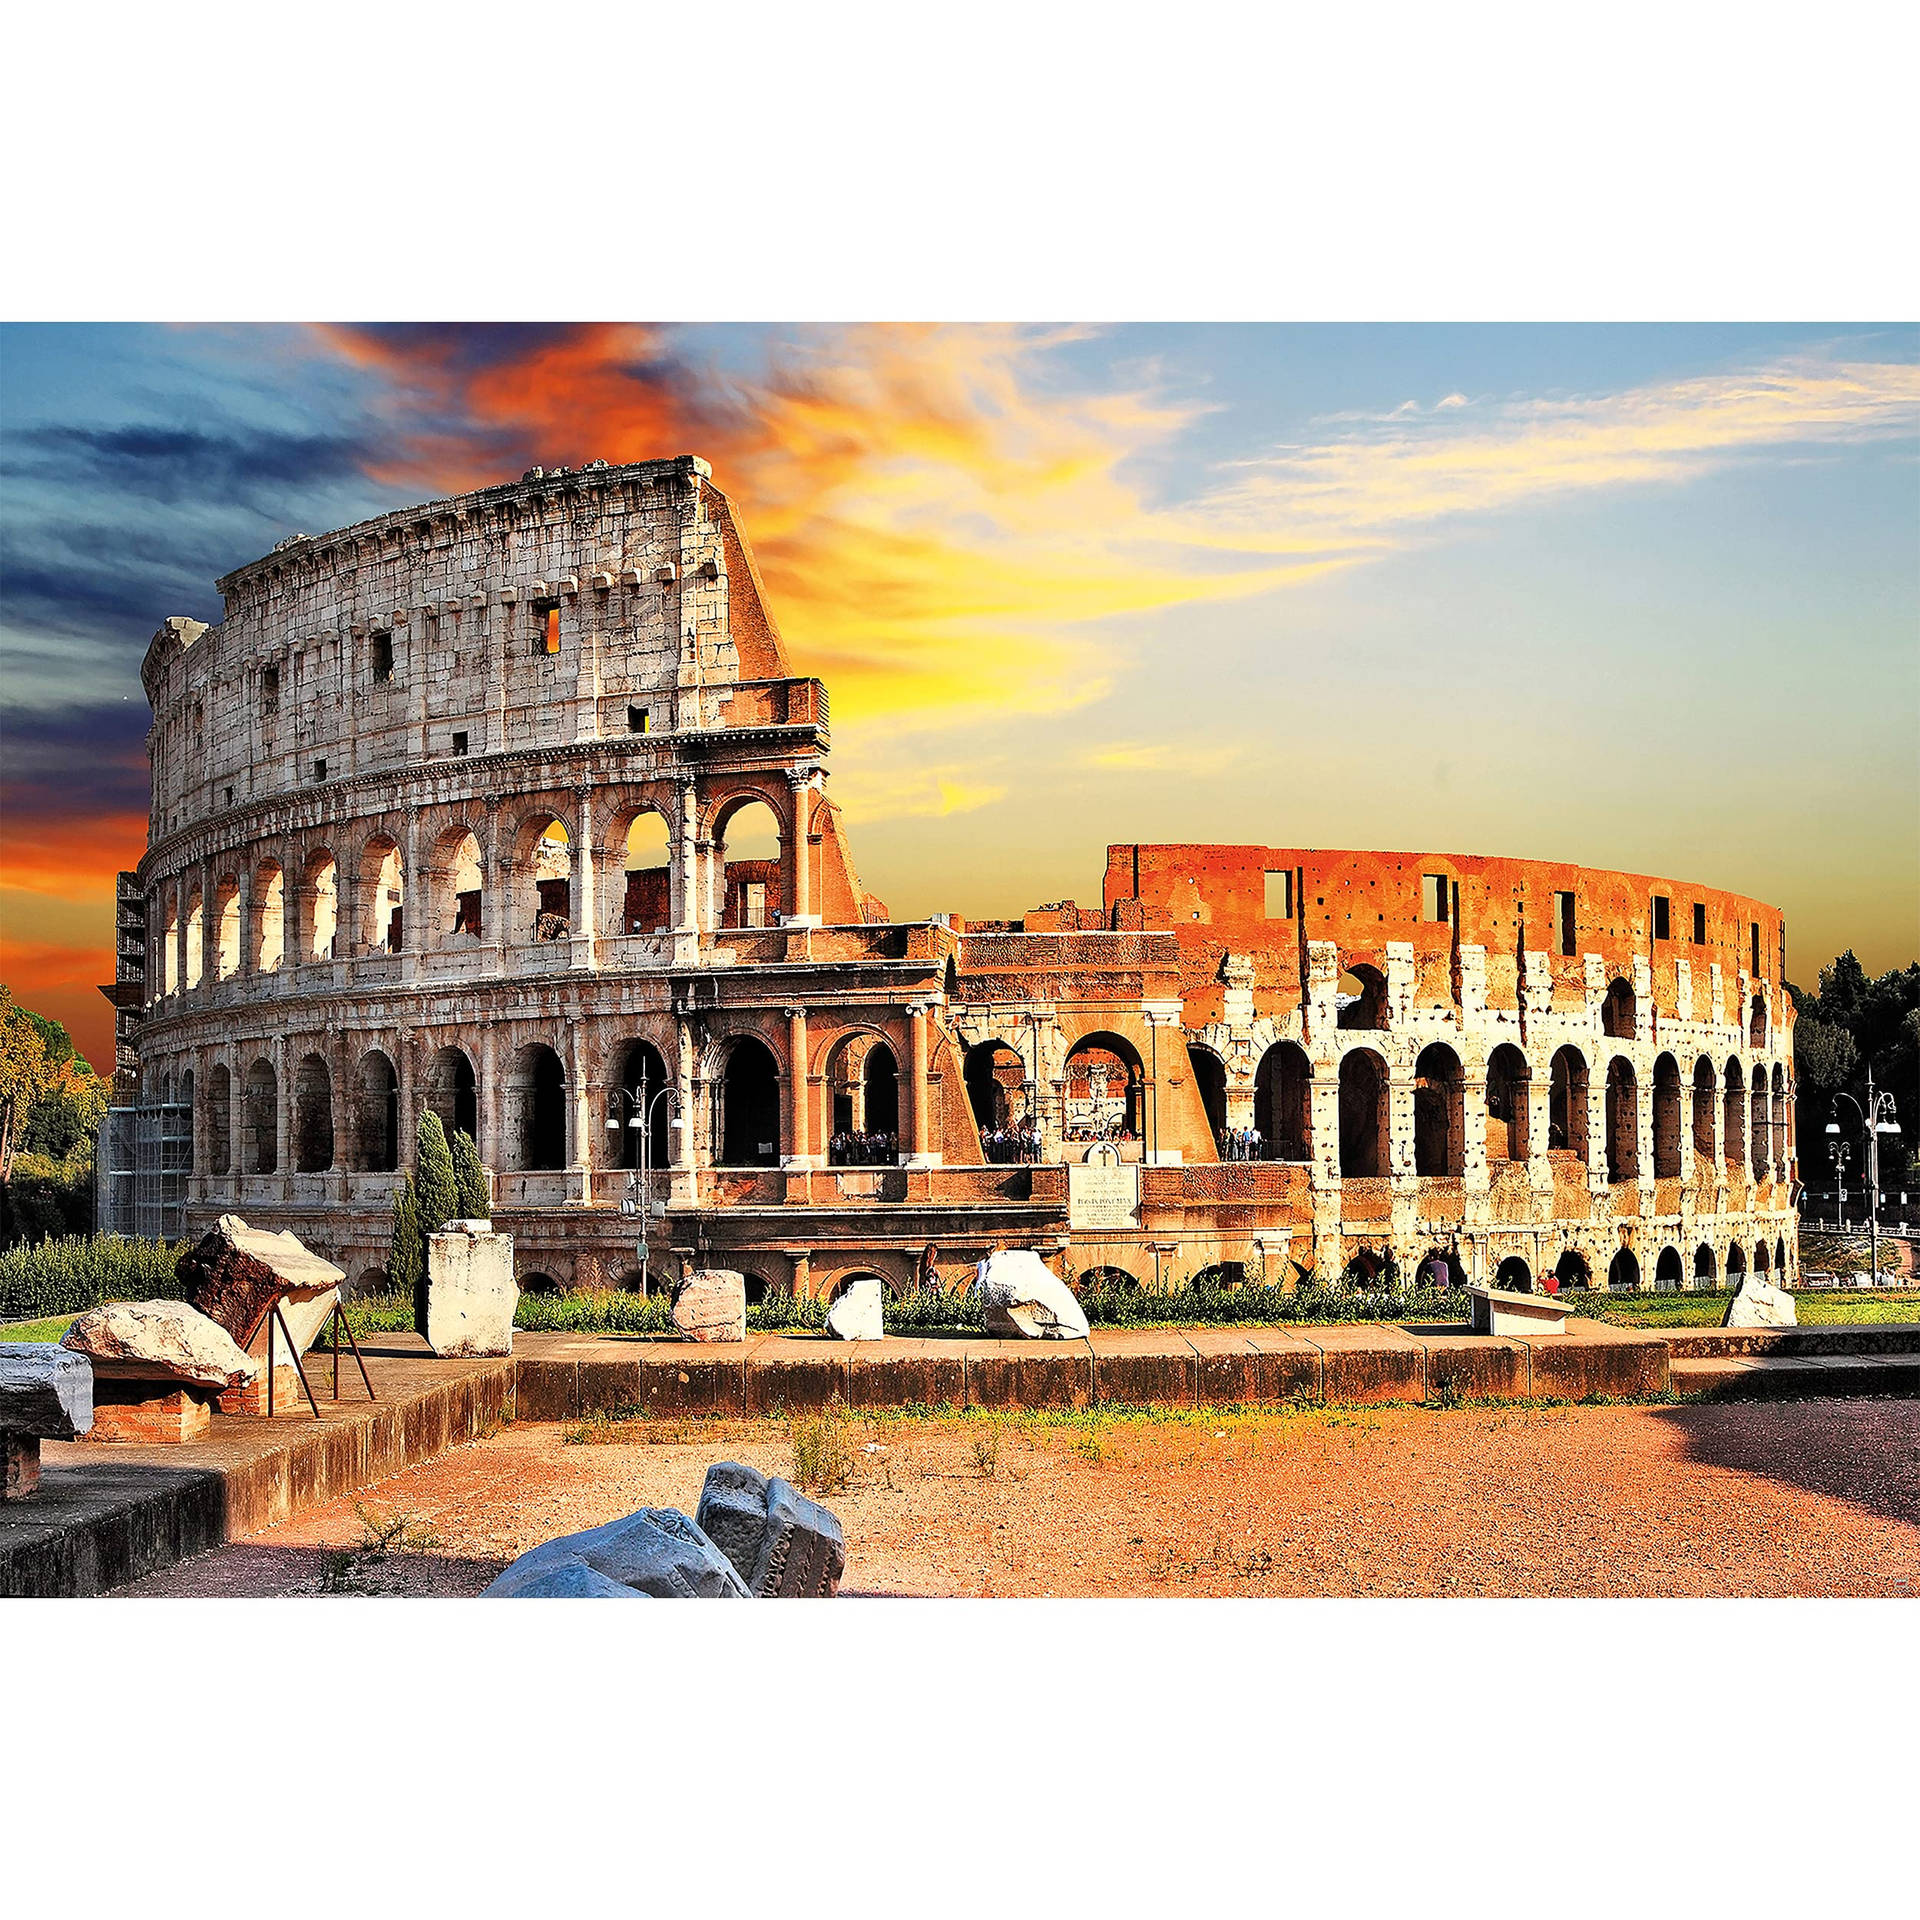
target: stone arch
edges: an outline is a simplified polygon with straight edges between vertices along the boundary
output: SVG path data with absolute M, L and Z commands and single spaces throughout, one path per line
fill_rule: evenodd
M 364 841 L 358 865 L 359 950 L 369 953 L 400 951 L 404 944 L 405 878 L 400 846 L 395 836 L 383 830 L 376 830 Z
M 339 910 L 337 862 L 330 848 L 319 846 L 308 853 L 303 870 L 299 922 L 304 938 L 302 958 L 308 961 L 329 961 L 336 957 Z
M 334 1137 L 331 1076 L 326 1060 L 318 1051 L 302 1056 L 295 1071 L 292 1140 L 294 1170 L 303 1173 L 325 1172 L 333 1166 Z
M 549 1273 L 538 1269 L 516 1273 L 516 1284 L 521 1292 L 547 1296 L 558 1296 L 563 1290 L 558 1281 Z
M 962 1070 L 970 1105 L 988 1160 L 1014 1157 L 1015 1143 L 1009 1138 L 1028 1116 L 1028 1078 L 1023 1060 L 1013 1047 L 1001 1039 L 989 1038 L 967 1047 Z
M 1704 1242 L 1696 1247 L 1693 1270 L 1695 1290 L 1713 1290 L 1718 1284 L 1717 1262 L 1712 1245 Z
M 606 1121 L 612 1166 L 637 1171 L 643 1167 L 642 1143 L 648 1170 L 672 1166 L 671 1121 L 676 1103 L 674 1097 L 659 1097 L 675 1084 L 659 1048 L 642 1036 L 628 1039 L 617 1051 L 616 1072 L 610 1085 Z
M 1682 1116 L 1683 1096 L 1678 1064 L 1672 1053 L 1663 1052 L 1656 1058 L 1652 1090 L 1653 1170 L 1656 1179 L 1678 1178 L 1682 1171 Z
M 223 1177 L 232 1171 L 232 1075 L 225 1062 L 217 1061 L 210 1066 L 206 1079 L 206 1115 L 209 1173 Z
M 1254 1123 L 1261 1134 L 1263 1156 L 1280 1161 L 1305 1162 L 1311 1158 L 1311 1062 L 1304 1048 L 1288 1040 L 1271 1044 L 1263 1054 L 1255 1075 Z
M 1356 964 L 1341 973 L 1336 986 L 1337 1026 L 1341 1031 L 1386 1030 L 1388 1005 L 1385 977 L 1378 969 L 1366 964 Z
M 278 1171 L 278 1091 L 277 1076 L 271 1062 L 263 1056 L 255 1059 L 247 1069 L 243 1083 L 242 1172 L 249 1174 L 272 1174 Z
M 653 801 L 630 801 L 620 806 L 608 819 L 608 833 L 600 864 L 605 876 L 602 934 L 611 937 L 669 932 L 673 923 L 672 902 L 674 838 L 671 817 L 663 805 Z
M 1608 986 L 1602 1006 L 1602 1030 L 1606 1037 L 1631 1042 L 1637 1035 L 1637 998 L 1631 984 L 1623 978 L 1615 977 Z
M 429 853 L 425 886 L 432 938 L 440 946 L 478 943 L 486 931 L 485 897 L 486 891 L 485 859 L 481 839 L 468 822 L 456 819 L 437 834 Z
M 1754 1051 L 1764 1051 L 1768 1045 L 1769 1035 L 1769 1019 L 1767 1002 L 1763 993 L 1756 991 L 1751 996 L 1749 1012 L 1748 1031 L 1749 1048 Z
M 853 1268 L 833 1276 L 827 1283 L 822 1298 L 829 1305 L 838 1300 L 855 1281 L 874 1280 L 880 1282 L 885 1298 L 896 1297 L 900 1291 L 899 1283 L 890 1276 L 871 1268 Z
M 1683 1263 L 1681 1253 L 1675 1245 L 1667 1244 L 1661 1249 L 1656 1262 L 1654 1283 L 1656 1291 L 1677 1291 L 1681 1289 L 1683 1278 Z
M 1710 1169 L 1714 1159 L 1715 1108 L 1718 1098 L 1718 1077 L 1711 1059 L 1703 1055 L 1697 1059 L 1692 1075 L 1692 1144 L 1696 1160 L 1704 1167 Z
M 1627 1184 L 1639 1179 L 1639 1145 L 1637 1080 L 1631 1060 L 1617 1054 L 1608 1062 L 1605 1095 L 1607 1180 L 1610 1185 Z
M 1460 1059 L 1451 1046 L 1436 1041 L 1423 1048 L 1416 1062 L 1414 1090 L 1415 1173 L 1424 1177 L 1460 1177 L 1464 1164 L 1464 1109 L 1463 1076 Z
M 215 973 L 218 980 L 230 979 L 239 972 L 242 964 L 243 936 L 240 884 L 237 875 L 227 873 L 215 882 L 215 931 L 216 947 Z
M 1139 1291 L 1140 1283 L 1136 1276 L 1123 1267 L 1104 1264 L 1085 1268 L 1074 1283 L 1076 1290 L 1094 1289 Z
M 1777 1284 L 1785 1285 L 1789 1268 L 1789 1257 L 1786 1243 L 1783 1235 L 1776 1238 L 1774 1252 L 1774 1272 Z
M 251 964 L 254 971 L 261 973 L 276 973 L 284 962 L 285 922 L 285 878 L 279 861 L 268 858 L 259 862 L 254 871 L 252 912 L 255 923 L 249 935 Z
M 400 1146 L 399 1085 L 394 1061 L 381 1048 L 368 1048 L 357 1065 L 356 1088 L 358 1167 L 361 1172 L 379 1173 L 398 1170 Z
M 1751 1167 L 1755 1180 L 1764 1179 L 1769 1171 L 1771 1156 L 1770 1100 L 1767 1071 L 1764 1065 L 1756 1063 L 1752 1069 L 1750 1103 L 1751 1124 L 1750 1129 Z
M 721 1072 L 713 1080 L 713 1134 L 715 1163 L 723 1166 L 766 1167 L 779 1165 L 782 1136 L 782 1099 L 778 1061 L 767 1043 L 754 1034 L 741 1034 L 728 1044 Z
M 1389 1136 L 1388 1079 L 1384 1058 L 1371 1048 L 1350 1048 L 1341 1057 L 1339 1075 L 1340 1171 L 1343 1178 L 1378 1178 L 1387 1173 L 1386 1143 Z
M 1466 1282 L 1466 1274 L 1458 1253 L 1453 1249 L 1443 1246 L 1436 1246 L 1429 1249 L 1420 1259 L 1415 1270 L 1415 1285 L 1425 1288 L 1441 1289 Z
M 1640 1285 L 1640 1267 L 1636 1257 L 1630 1248 L 1622 1246 L 1614 1254 L 1609 1266 L 1608 1279 L 1608 1290 L 1613 1291 L 1639 1290 Z
M 1126 1038 L 1106 1030 L 1082 1035 L 1067 1051 L 1063 1072 L 1066 1133 L 1069 1139 L 1142 1138 L 1145 1070 L 1137 1051 Z
M 1589 1153 L 1589 1067 L 1585 1055 L 1576 1046 L 1564 1045 L 1555 1052 L 1550 1063 L 1549 1116 L 1549 1150 L 1567 1151 L 1585 1163 Z
M 1770 1250 L 1765 1238 L 1756 1241 L 1753 1257 L 1752 1269 L 1756 1277 L 1764 1278 L 1769 1277 L 1771 1268 Z
M 1745 1280 L 1747 1264 L 1744 1247 L 1736 1240 L 1729 1243 L 1726 1264 L 1726 1277 L 1729 1288 L 1736 1288 Z
M 1530 1265 L 1524 1257 L 1517 1255 L 1510 1255 L 1500 1261 L 1494 1276 L 1494 1285 L 1497 1289 L 1526 1292 L 1533 1291 L 1533 1277 Z
M 825 1049 L 822 1074 L 828 1097 L 827 1149 L 830 1163 L 839 1165 L 893 1163 L 896 1158 L 900 1126 L 899 1060 L 889 1039 L 877 1030 L 862 1027 L 837 1035 Z
M 1569 1247 L 1562 1251 L 1553 1270 L 1557 1284 L 1556 1291 L 1591 1290 L 1591 1267 L 1585 1255 L 1577 1249 Z
M 517 1171 L 556 1171 L 568 1166 L 568 1091 L 565 1070 L 558 1052 L 542 1042 L 529 1042 L 517 1050 L 508 1084 L 510 1118 L 509 1131 Z
M 1227 1129 L 1227 1076 L 1225 1064 L 1211 1048 L 1189 1042 L 1187 1049 L 1188 1060 L 1207 1120 L 1209 1134 L 1217 1140 Z
M 549 806 L 538 806 L 521 817 L 515 832 L 514 885 L 507 909 L 506 929 L 510 935 L 538 943 L 566 938 L 573 931 L 572 904 L 573 831 L 564 815 Z
M 788 822 L 781 805 L 757 788 L 731 792 L 712 806 L 710 836 L 716 897 L 715 925 L 734 930 L 774 925 L 791 907 L 784 878 L 791 844 Z
M 464 1132 L 477 1141 L 478 1107 L 478 1084 L 473 1062 L 460 1046 L 448 1044 L 438 1049 L 428 1063 L 423 1084 L 424 1105 L 439 1117 L 450 1141 L 455 1131 Z M 401 1142 L 403 1152 L 411 1142 Z
M 1723 1154 L 1725 1164 L 1731 1168 L 1741 1168 L 1746 1162 L 1746 1130 L 1747 1096 L 1744 1077 L 1738 1058 L 1729 1058 L 1723 1076 Z
M 1525 1054 L 1512 1042 L 1496 1047 L 1489 1059 L 1486 1082 L 1486 1157 L 1490 1163 L 1526 1161 L 1530 1152 L 1529 1123 L 1530 1067 Z

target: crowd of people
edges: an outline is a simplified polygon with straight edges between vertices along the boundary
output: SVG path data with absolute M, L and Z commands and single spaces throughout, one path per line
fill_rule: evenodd
M 1015 1127 L 984 1129 L 981 1134 L 982 1147 L 988 1163 L 1011 1164 L 1037 1161 L 1041 1158 L 1042 1140 L 1027 1121 L 1023 1121 Z
M 1136 1135 L 1131 1128 L 1118 1120 L 1106 1123 L 1092 1123 L 1068 1124 L 1063 1136 L 1068 1142 L 1081 1143 L 1107 1141 L 1122 1143 L 1135 1141 Z
M 841 1130 L 834 1133 L 828 1141 L 828 1161 L 832 1166 L 880 1166 L 898 1164 L 898 1139 L 894 1132 Z
M 1257 1161 L 1266 1158 L 1264 1134 L 1257 1128 L 1223 1129 L 1216 1134 L 1217 1148 L 1221 1159 L 1229 1161 Z

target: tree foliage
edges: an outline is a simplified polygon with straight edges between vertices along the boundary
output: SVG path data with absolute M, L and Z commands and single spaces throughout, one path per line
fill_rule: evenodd
M 1838 1137 L 1850 1146 L 1850 1182 L 1865 1174 L 1859 1116 L 1838 1092 L 1865 1106 L 1867 1071 L 1871 1067 L 1876 1090 L 1893 1094 L 1901 1135 L 1880 1137 L 1881 1188 L 1900 1190 L 1910 1182 L 1916 1127 L 1920 1125 L 1920 962 L 1871 978 L 1851 949 L 1822 970 L 1815 993 L 1789 985 L 1797 1014 L 1794 1031 L 1797 1122 L 1802 1177 L 1815 1186 L 1830 1183 L 1834 1172 L 1825 1125 L 1836 1118 L 1842 1130 Z
M 483 1219 L 491 1217 L 491 1205 L 485 1171 L 472 1137 L 462 1130 L 456 1130 L 452 1144 L 452 1153 L 459 1198 L 458 1218 Z
M 61 1024 L 17 1005 L 9 989 L 0 985 L 0 1212 L 7 1240 L 84 1232 L 91 1223 L 95 1140 L 110 1094 Z

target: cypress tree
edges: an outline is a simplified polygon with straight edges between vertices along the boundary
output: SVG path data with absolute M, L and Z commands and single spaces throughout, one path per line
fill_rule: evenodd
M 415 1181 L 419 1230 L 423 1237 L 441 1231 L 449 1220 L 459 1217 L 462 1201 L 452 1153 L 440 1117 L 430 1109 L 422 1117 L 418 1133 Z
M 425 1277 L 424 1244 L 420 1231 L 413 1175 L 409 1174 L 394 1190 L 392 1202 L 392 1230 L 388 1269 L 388 1284 L 396 1291 L 412 1294 L 416 1304 L 416 1323 L 421 1319 Z
M 463 1129 L 454 1134 L 452 1149 L 461 1219 L 490 1219 L 491 1209 L 484 1169 L 474 1141 Z

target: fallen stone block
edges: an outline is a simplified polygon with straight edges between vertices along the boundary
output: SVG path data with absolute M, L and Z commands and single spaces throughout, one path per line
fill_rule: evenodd
M 691 1272 L 675 1291 L 672 1313 L 676 1327 L 690 1339 L 703 1342 L 739 1342 L 745 1340 L 745 1281 L 742 1273 L 721 1268 Z
M 750 1597 L 748 1589 L 725 1554 L 685 1515 L 673 1509 L 644 1509 L 601 1527 L 547 1542 L 515 1561 L 487 1588 L 484 1597 L 538 1597 L 555 1594 L 554 1580 L 565 1580 L 576 1597 L 605 1597 L 604 1590 L 565 1568 L 581 1565 L 611 1583 L 640 1594 L 667 1598 Z
M 636 1589 L 607 1577 L 581 1559 L 571 1556 L 528 1569 L 509 1587 L 500 1584 L 514 1574 L 520 1563 L 502 1575 L 481 1597 L 520 1598 L 633 1598 L 650 1597 Z
M 42 1439 L 69 1440 L 84 1436 L 94 1422 L 92 1364 L 54 1343 L 0 1343 L 0 1499 L 11 1501 L 31 1497 L 40 1483 L 40 1450 Z
M 442 1231 L 428 1236 L 426 1338 L 434 1353 L 442 1357 L 496 1356 L 510 1354 L 519 1292 L 514 1276 L 512 1236 L 494 1231 L 490 1220 L 451 1220 Z
M 836 1593 L 845 1566 L 845 1537 L 839 1521 L 828 1509 L 800 1493 L 782 1478 L 768 1478 L 740 1462 L 722 1462 L 709 1467 L 695 1523 L 725 1554 L 755 1597 L 825 1597 Z
M 884 1337 L 884 1287 L 878 1278 L 860 1278 L 849 1283 L 829 1311 L 825 1323 L 827 1330 L 833 1337 L 844 1340 L 878 1340 Z
M 146 1445 L 186 1444 L 204 1436 L 211 1426 L 211 1389 L 186 1387 L 155 1391 L 159 1383 L 131 1381 L 102 1381 L 102 1397 L 96 1402 L 94 1424 L 85 1438 L 88 1442 Z
M 977 1266 L 975 1288 L 984 1303 L 986 1328 L 990 1334 L 1030 1338 L 1074 1339 L 1088 1337 L 1089 1327 L 1080 1303 L 1066 1284 L 1051 1273 L 1034 1253 L 1025 1249 L 996 1251 Z
M 1729 1305 L 1722 1324 L 1729 1328 L 1759 1328 L 1797 1326 L 1797 1310 L 1791 1294 L 1757 1273 L 1749 1272 Z
M 1529 1336 L 1563 1334 L 1571 1307 L 1567 1299 L 1543 1292 L 1522 1292 L 1473 1282 L 1468 1289 L 1472 1329 L 1477 1334 Z
M 177 1264 L 187 1303 L 227 1330 L 237 1345 L 265 1366 L 271 1341 L 274 1364 L 285 1366 L 306 1352 L 330 1317 L 345 1276 L 343 1270 L 310 1251 L 291 1231 L 273 1232 L 252 1228 L 238 1215 L 225 1215 Z M 273 1309 L 278 1304 L 285 1334 L 273 1329 Z M 286 1352 L 288 1338 L 295 1352 Z
M 96 1381 L 96 1406 L 101 1396 L 99 1382 L 114 1379 L 152 1380 L 177 1385 L 208 1386 L 220 1391 L 252 1381 L 260 1371 L 259 1364 L 243 1351 L 224 1328 L 183 1301 L 111 1302 L 81 1315 L 68 1329 L 60 1345 L 91 1360 Z

